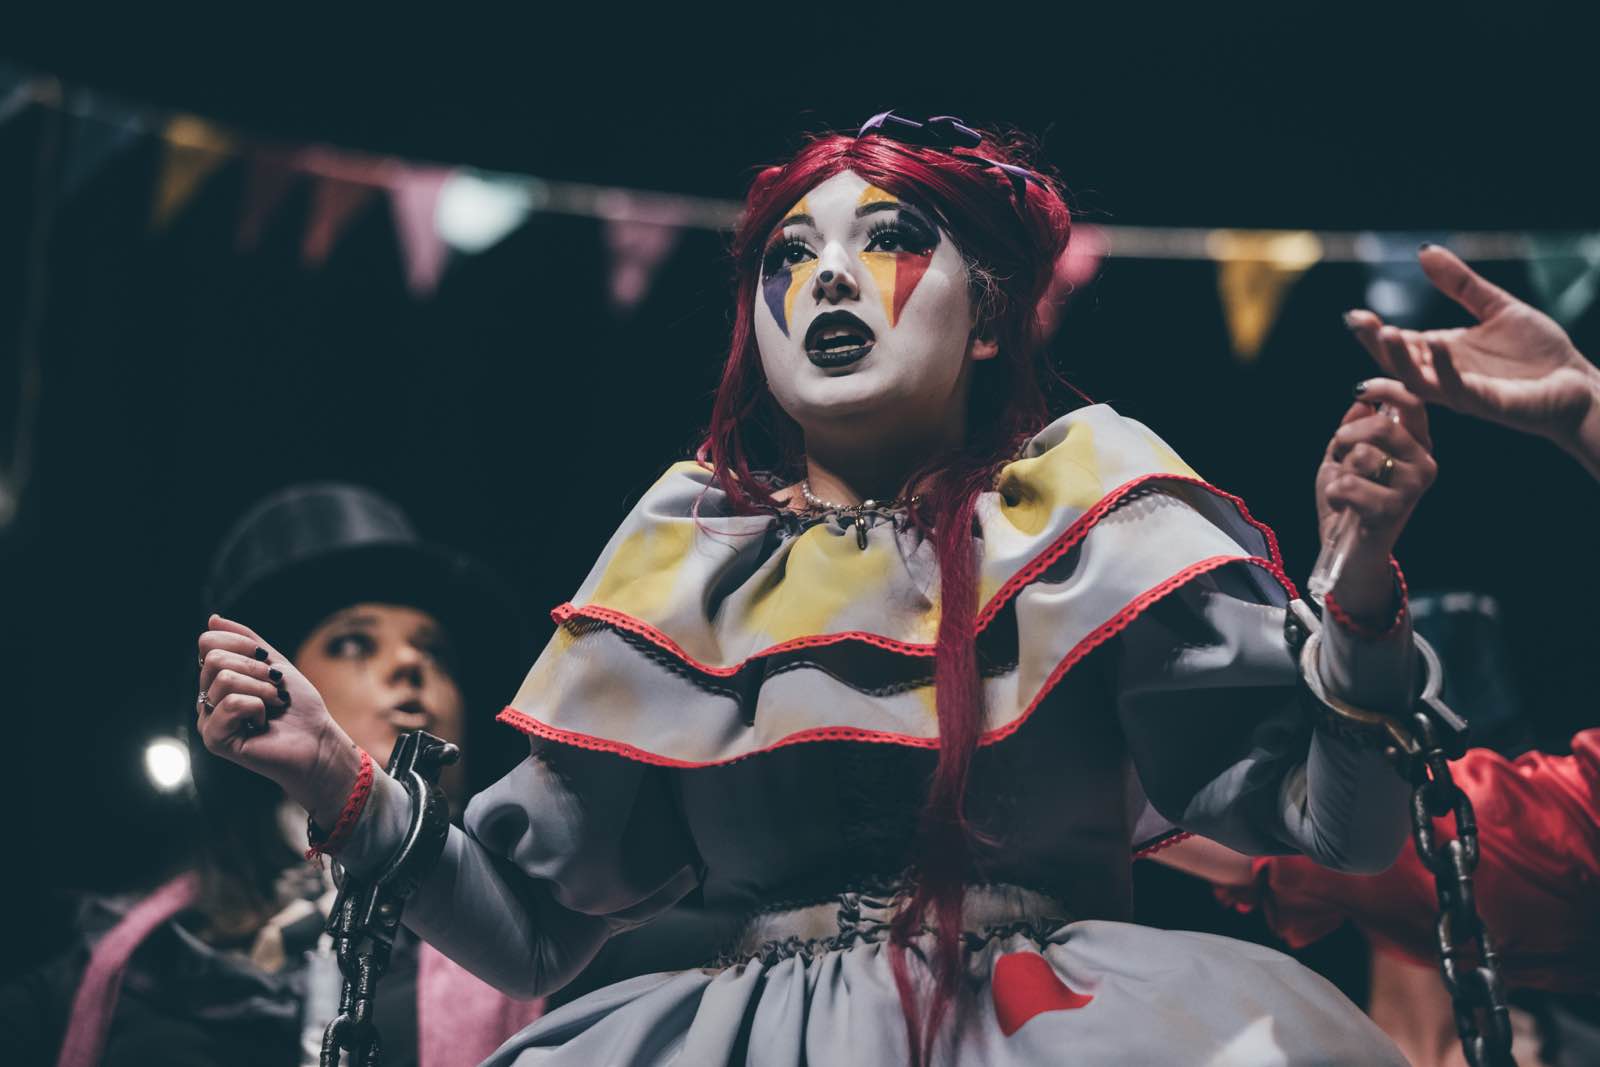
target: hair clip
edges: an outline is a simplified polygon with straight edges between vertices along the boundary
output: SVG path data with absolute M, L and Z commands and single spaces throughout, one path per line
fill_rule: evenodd
M 956 148 L 975 149 L 982 143 L 982 135 L 953 116 L 934 116 L 922 122 L 900 116 L 891 110 L 875 115 L 864 123 L 856 135 L 858 138 L 870 134 L 882 136 L 908 144 L 949 150 Z M 974 161 L 999 170 L 1010 180 L 1019 206 L 1026 202 L 1026 184 L 1028 180 L 1043 182 L 1036 173 L 1026 168 L 982 157 L 969 157 Z
M 982 135 L 953 116 L 936 116 L 920 122 L 897 115 L 892 109 L 874 116 L 861 126 L 856 136 L 860 137 L 871 133 L 908 143 L 937 148 L 976 148 L 982 141 Z

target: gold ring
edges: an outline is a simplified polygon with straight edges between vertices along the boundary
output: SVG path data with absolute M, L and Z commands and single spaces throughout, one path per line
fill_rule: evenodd
M 1396 465 L 1394 458 L 1386 456 L 1383 462 L 1375 472 L 1370 476 L 1370 480 L 1381 486 L 1388 486 L 1392 480 Z

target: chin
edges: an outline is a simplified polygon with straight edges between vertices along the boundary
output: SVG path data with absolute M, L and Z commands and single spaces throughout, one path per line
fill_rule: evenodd
M 797 392 L 794 408 L 789 413 L 803 426 L 810 422 L 825 424 L 844 418 L 857 417 L 891 409 L 904 398 L 885 387 L 886 383 L 874 380 L 869 368 L 861 367 L 843 373 L 818 371 L 818 376 L 806 382 Z

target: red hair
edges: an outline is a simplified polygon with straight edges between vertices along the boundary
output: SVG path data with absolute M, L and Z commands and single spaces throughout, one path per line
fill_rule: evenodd
M 1044 174 L 1027 181 L 1020 194 L 1009 176 L 987 161 L 1031 167 L 1023 146 L 986 134 L 978 148 L 946 150 L 909 145 L 881 136 L 820 136 L 809 141 L 788 163 L 763 170 L 752 184 L 732 248 L 737 274 L 737 309 L 729 355 L 701 453 L 736 511 L 776 505 L 771 488 L 754 472 L 764 469 L 791 483 L 805 474 L 801 429 L 775 404 L 762 373 L 754 326 L 762 254 L 769 236 L 784 214 L 816 185 L 847 169 L 875 186 L 932 212 L 969 264 L 980 335 L 997 343 L 998 357 L 972 365 L 966 439 L 959 453 L 933 457 L 907 480 L 923 497 L 914 519 L 932 541 L 940 570 L 941 609 L 934 668 L 939 747 L 914 850 L 914 894 L 892 925 L 891 962 L 915 1063 L 927 1062 L 936 1033 L 955 999 L 961 973 L 961 912 L 965 885 L 974 871 L 974 835 L 963 814 L 966 785 L 984 718 L 975 640 L 977 549 L 971 536 L 976 500 L 1021 442 L 1043 427 L 1048 418 L 1047 384 L 1052 374 L 1045 355 L 1037 311 L 1070 234 L 1070 213 L 1059 186 Z M 935 981 L 930 1009 L 923 1018 L 906 959 L 906 947 L 931 919 L 938 947 L 929 963 Z

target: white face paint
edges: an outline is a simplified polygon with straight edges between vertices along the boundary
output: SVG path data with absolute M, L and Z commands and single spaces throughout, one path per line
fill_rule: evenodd
M 771 392 L 779 404 L 806 432 L 836 429 L 847 419 L 854 437 L 932 426 L 964 405 L 963 371 L 969 359 L 992 356 L 992 349 L 972 345 L 974 318 L 967 265 L 951 239 L 926 213 L 873 186 L 852 172 L 841 172 L 816 186 L 790 210 L 769 241 L 759 284 L 755 326 L 760 356 Z

